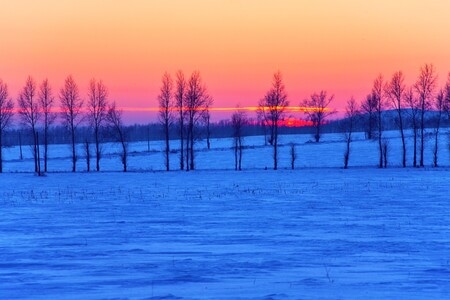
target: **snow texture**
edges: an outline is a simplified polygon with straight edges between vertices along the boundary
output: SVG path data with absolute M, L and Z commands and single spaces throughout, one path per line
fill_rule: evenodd
M 450 291 L 450 201 L 448 186 L 450 179 L 447 137 L 443 134 L 441 160 L 444 167 L 419 169 L 398 167 L 400 163 L 399 139 L 393 131 L 391 145 L 391 168 L 377 169 L 376 143 L 360 139 L 355 141 L 349 170 L 341 169 L 344 146 L 341 135 L 327 135 L 321 144 L 306 143 L 310 136 L 283 136 L 284 143 L 281 170 L 271 171 L 271 148 L 261 146 L 261 137 L 246 138 L 246 145 L 253 145 L 244 152 L 242 172 L 233 172 L 233 154 L 229 147 L 231 140 L 214 140 L 215 149 L 210 152 L 200 151 L 197 158 L 199 170 L 193 172 L 163 171 L 139 172 L 140 169 L 163 169 L 163 158 L 160 152 L 145 153 L 146 143 L 132 145 L 134 151 L 132 172 L 72 173 L 50 173 L 43 177 L 24 172 L 33 167 L 32 160 L 18 161 L 12 158 L 18 153 L 16 148 L 9 149 L 5 166 L 8 172 L 0 176 L 0 299 L 448 299 Z M 48 167 L 65 171 L 71 168 L 66 146 L 57 146 Z M 288 143 L 292 139 L 298 143 L 298 170 L 289 170 Z M 102 161 L 105 170 L 120 170 L 120 160 L 113 154 Z M 431 145 L 426 155 L 427 165 L 431 164 Z M 108 151 L 112 153 L 115 146 L 109 145 Z

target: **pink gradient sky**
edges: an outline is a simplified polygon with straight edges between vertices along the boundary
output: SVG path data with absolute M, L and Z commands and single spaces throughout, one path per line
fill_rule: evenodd
M 0 76 L 9 86 L 11 94 L 15 99 L 29 74 L 39 82 L 48 77 L 55 91 L 59 90 L 66 76 L 72 74 L 85 95 L 89 80 L 94 77 L 103 80 L 110 90 L 110 98 L 121 106 L 137 110 L 157 106 L 156 99 L 162 74 L 167 71 L 173 74 L 180 68 L 188 74 L 199 69 L 213 99 L 215 107 L 254 106 L 270 86 L 273 73 L 278 70 L 282 71 L 291 104 L 295 106 L 315 91 L 323 89 L 335 95 L 334 108 L 341 110 L 351 95 L 360 100 L 369 92 L 374 78 L 380 73 L 389 78 L 395 70 L 403 70 L 408 83 L 412 83 L 418 74 L 420 66 L 426 63 L 434 63 L 439 75 L 439 83 L 443 84 L 450 69 L 450 0 L 380 0 L 376 1 L 348 0 L 339 1 L 329 0 L 308 1 L 296 0 L 193 0 L 113 1 L 21 0 L 17 1 L 3 1 L 0 13 Z M 129 122 L 142 122 L 154 119 L 154 113 L 143 111 L 138 114 L 128 114 Z M 216 113 L 215 120 L 226 116 Z

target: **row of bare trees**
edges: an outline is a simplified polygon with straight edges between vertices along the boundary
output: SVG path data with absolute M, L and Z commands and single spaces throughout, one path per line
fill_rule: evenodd
M 198 137 L 198 128 L 201 122 L 205 124 L 207 131 L 207 140 L 208 148 L 210 147 L 209 136 L 210 138 L 209 125 L 210 120 L 209 109 L 213 102 L 212 98 L 209 94 L 206 87 L 202 81 L 199 71 L 194 71 L 186 81 L 183 71 L 178 71 L 176 75 L 175 85 L 169 73 L 165 73 L 162 78 L 162 83 L 158 97 L 159 109 L 159 119 L 164 131 L 165 143 L 165 148 L 164 153 L 166 170 L 170 171 L 170 162 L 169 158 L 170 152 L 170 129 L 174 124 L 178 125 L 178 129 L 180 142 L 180 170 L 195 170 L 195 153 L 194 146 L 195 142 Z
M 39 144 L 44 143 L 44 172 L 47 172 L 49 129 L 59 115 L 69 134 L 71 145 L 72 171 L 76 171 L 77 154 L 76 146 L 78 142 L 77 129 L 80 124 L 85 124 L 92 130 L 90 139 L 84 140 L 88 172 L 90 168 L 90 140 L 95 144 L 95 169 L 99 172 L 102 153 L 102 136 L 107 128 L 121 146 L 121 159 L 124 171 L 127 171 L 128 143 L 127 133 L 122 118 L 122 112 L 117 109 L 115 103 L 108 102 L 108 90 L 102 81 L 92 79 L 89 84 L 86 103 L 80 93 L 77 85 L 72 77 L 68 76 L 58 94 L 60 105 L 56 107 L 55 98 L 48 80 L 44 80 L 39 87 L 30 75 L 17 98 L 17 111 L 22 124 L 26 126 L 33 138 L 33 152 L 35 171 L 40 173 Z M 405 168 L 407 161 L 407 151 L 405 133 L 405 127 L 412 126 L 414 135 L 413 152 L 413 166 L 417 166 L 417 149 L 420 150 L 419 166 L 424 166 L 425 120 L 426 112 L 433 108 L 437 113 L 434 134 L 434 166 L 438 165 L 438 138 L 442 115 L 446 112 L 450 115 L 450 74 L 445 88 L 436 91 L 437 76 L 433 65 L 424 65 L 415 83 L 410 87 L 406 86 L 402 71 L 395 72 L 390 80 L 385 80 L 381 74 L 375 79 L 371 92 L 360 105 L 352 98 L 348 101 L 346 109 L 345 130 L 346 149 L 344 155 L 344 168 L 348 167 L 352 134 L 359 123 L 363 121 L 367 124 L 368 139 L 377 138 L 379 153 L 379 167 L 387 167 L 388 140 L 383 135 L 384 125 L 383 119 L 387 109 L 392 109 L 397 113 L 396 124 L 400 132 L 402 144 L 402 164 Z M 193 72 L 187 80 L 182 71 L 177 71 L 174 81 L 169 73 L 163 74 L 158 100 L 159 106 L 159 119 L 164 131 L 165 143 L 164 153 L 166 170 L 170 170 L 170 135 L 172 127 L 176 125 L 180 146 L 179 166 L 181 170 L 195 170 L 195 154 L 194 145 L 200 133 L 200 124 L 207 130 L 207 144 L 209 149 L 210 107 L 213 101 L 206 88 L 198 71 Z M 261 125 L 268 129 L 270 136 L 268 140 L 273 148 L 273 169 L 278 169 L 279 126 L 283 124 L 286 108 L 290 105 L 281 72 L 276 72 L 269 90 L 259 102 L 257 114 Z M 320 142 L 322 127 L 326 124 L 328 117 L 336 112 L 329 107 L 335 97 L 323 90 L 313 94 L 299 104 L 314 128 L 314 141 Z M 0 80 L 0 173 L 2 169 L 2 133 L 11 123 L 14 112 L 14 101 L 9 97 L 6 83 Z M 242 170 L 243 136 L 243 129 L 247 122 L 247 115 L 238 108 L 231 118 L 234 140 L 235 170 Z M 291 150 L 293 167 L 296 156 L 294 145 Z M 42 131 L 41 142 L 38 137 Z
M 89 84 L 86 107 L 73 76 L 68 76 L 58 94 L 60 105 L 56 107 L 55 95 L 48 80 L 43 80 L 39 87 L 33 78 L 29 76 L 19 94 L 17 100 L 17 110 L 21 123 L 28 128 L 33 138 L 33 145 L 34 171 L 41 175 L 39 131 L 43 131 L 42 141 L 44 148 L 43 158 L 44 164 L 44 172 L 48 171 L 49 130 L 59 115 L 63 124 L 67 129 L 70 136 L 71 146 L 72 172 L 76 172 L 77 153 L 76 149 L 77 139 L 77 128 L 82 123 L 92 128 L 92 139 L 95 144 L 96 170 L 100 172 L 100 162 L 102 155 L 102 131 L 108 126 L 112 128 L 113 134 L 117 136 L 117 140 L 122 146 L 123 150 L 121 155 L 124 169 L 126 171 L 127 142 L 125 130 L 122 120 L 122 113 L 116 109 L 115 103 L 108 103 L 108 91 L 103 82 L 92 79 Z M 0 172 L 2 172 L 2 150 L 3 146 L 1 138 L 5 129 L 11 125 L 14 113 L 14 102 L 9 95 L 7 84 L 0 80 Z M 90 158 L 89 141 L 86 139 L 86 155 L 88 170 L 90 170 Z
M 432 115 L 434 143 L 433 152 L 433 166 L 438 167 L 438 148 L 439 132 L 444 112 L 450 117 L 450 73 L 444 87 L 437 91 L 437 76 L 434 66 L 426 63 L 420 70 L 419 76 L 412 86 L 407 87 L 402 71 L 396 71 L 390 80 L 385 80 L 381 74 L 374 81 L 372 90 L 359 107 L 354 99 L 348 101 L 346 109 L 346 130 L 347 150 L 344 156 L 344 166 L 347 167 L 350 149 L 351 135 L 355 123 L 361 121 L 361 113 L 365 115 L 367 138 L 374 138 L 373 131 L 377 130 L 376 137 L 378 141 L 379 153 L 379 168 L 387 167 L 387 161 L 388 141 L 383 137 L 384 125 L 383 119 L 386 110 L 393 109 L 396 114 L 396 125 L 400 133 L 402 149 L 402 166 L 407 167 L 407 150 L 405 132 L 405 127 L 411 127 L 413 132 L 413 153 L 412 158 L 414 167 L 424 167 L 425 136 L 427 113 L 432 111 L 434 115 Z M 419 162 L 416 160 L 419 155 Z
M 272 86 L 263 98 L 259 102 L 257 114 L 258 114 L 258 119 L 261 120 L 263 126 L 268 127 L 270 133 L 269 144 L 273 146 L 273 168 L 275 171 L 278 167 L 278 145 L 279 127 L 283 122 L 285 115 L 285 110 L 289 105 L 286 89 L 282 79 L 282 75 L 279 71 L 274 74 L 273 79 Z M 322 128 L 328 117 L 336 112 L 329 107 L 334 98 L 334 95 L 328 96 L 326 91 L 323 90 L 318 93 L 313 93 L 310 98 L 303 101 L 300 104 L 309 121 L 311 122 L 315 132 L 314 137 L 315 141 L 319 143 L 322 133 Z M 294 147 L 292 157 L 296 157 Z

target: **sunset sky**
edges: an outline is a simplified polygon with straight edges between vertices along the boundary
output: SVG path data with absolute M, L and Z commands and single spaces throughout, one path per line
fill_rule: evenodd
M 166 71 L 174 74 L 179 68 L 187 74 L 198 69 L 214 100 L 214 107 L 255 106 L 270 86 L 274 71 L 280 70 L 283 74 L 291 105 L 296 106 L 313 92 L 324 89 L 335 95 L 334 107 L 341 110 L 352 95 L 359 101 L 370 91 L 373 80 L 380 72 L 389 78 L 395 70 L 403 70 L 409 84 L 418 76 L 420 66 L 426 63 L 434 63 L 439 75 L 439 84 L 444 83 L 450 70 L 450 0 L 379 0 L 375 1 L 353 0 L 319 0 L 315 1 L 289 0 L 156 0 L 139 1 L 89 0 L 68 1 L 64 0 L 1 0 L 0 19 L 0 78 L 8 84 L 12 98 L 16 97 L 29 74 L 39 82 L 48 77 L 56 93 L 60 88 L 66 76 L 72 74 L 85 97 L 88 83 L 91 78 L 102 79 L 109 89 L 111 100 L 116 100 L 119 106 L 134 110 L 157 106 L 157 96 L 162 75 Z M 130 121 L 143 122 L 154 117 L 154 113 L 146 112 L 129 116 Z M 220 113 L 216 113 L 215 120 L 225 116 Z

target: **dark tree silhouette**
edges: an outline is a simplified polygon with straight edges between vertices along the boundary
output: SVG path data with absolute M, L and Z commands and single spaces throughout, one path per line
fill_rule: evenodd
M 9 96 L 7 84 L 0 79 L 0 173 L 4 172 L 3 171 L 3 136 L 5 131 L 12 121 L 14 105 L 12 99 L 8 98 Z
M 211 144 L 210 140 L 211 136 L 210 119 L 211 116 L 210 115 L 209 107 L 207 106 L 203 115 L 203 120 L 205 127 L 206 131 L 206 135 L 207 149 L 210 150 L 211 148 Z
M 38 161 L 37 152 L 38 148 L 37 137 L 37 127 L 38 123 L 41 113 L 41 109 L 38 101 L 36 84 L 34 80 L 31 76 L 28 76 L 26 83 L 19 95 L 18 103 L 19 105 L 19 114 L 24 125 L 29 128 L 33 137 L 33 146 L 34 170 L 37 174 L 40 162 Z
M 434 103 L 434 108 L 436 112 L 435 120 L 434 135 L 435 140 L 433 152 L 433 165 L 434 167 L 438 167 L 438 152 L 439 132 L 440 128 L 442 119 L 442 115 L 445 108 L 445 97 L 446 97 L 444 89 L 440 89 L 437 94 Z
M 346 148 L 344 155 L 344 168 L 347 169 L 349 161 L 350 153 L 350 147 L 352 140 L 352 135 L 354 131 L 358 121 L 359 115 L 360 113 L 356 101 L 353 97 L 347 101 L 344 125 Z
M 165 73 L 162 78 L 162 85 L 160 89 L 160 94 L 158 95 L 159 109 L 159 118 L 160 122 L 163 127 L 164 134 L 165 140 L 165 149 L 164 153 L 165 157 L 165 162 L 166 170 L 169 171 L 170 169 L 170 163 L 169 159 L 170 153 L 170 138 L 169 134 L 173 121 L 173 116 L 172 112 L 173 104 L 173 82 L 171 76 L 167 73 Z
M 120 156 L 123 167 L 123 172 L 127 172 L 128 168 L 128 135 L 127 130 L 123 123 L 122 111 L 117 109 L 114 101 L 109 107 L 106 118 L 108 123 L 112 130 L 112 133 L 117 143 L 119 143 L 121 147 L 121 151 Z
M 289 104 L 289 102 L 287 99 L 287 95 L 284 84 L 282 79 L 282 75 L 280 71 L 277 71 L 274 75 L 271 89 L 267 92 L 263 99 L 260 100 L 259 104 L 259 108 L 261 115 L 265 122 L 270 128 L 271 136 L 270 142 L 273 147 L 273 152 L 274 170 L 277 170 L 278 166 L 278 134 L 279 124 L 282 120 L 284 115 L 285 109 Z
M 383 161 L 387 156 L 383 154 L 383 139 L 382 135 L 383 129 L 383 114 L 385 107 L 385 100 L 383 88 L 383 76 L 380 74 L 374 81 L 372 91 L 372 96 L 376 104 L 377 123 L 378 133 L 379 155 L 379 167 L 382 168 L 388 164 L 384 163 L 383 165 Z
M 390 101 L 392 106 L 397 112 L 398 117 L 397 124 L 401 135 L 402 147 L 402 166 L 406 168 L 406 146 L 404 130 L 403 111 L 402 113 L 403 107 L 404 95 L 406 87 L 404 83 L 404 77 L 402 72 L 398 71 L 393 74 L 391 81 L 386 84 L 385 88 L 385 92 L 387 96 Z
M 175 106 L 178 112 L 178 124 L 179 128 L 180 148 L 180 169 L 184 171 L 184 140 L 185 126 L 184 122 L 185 116 L 185 109 L 186 85 L 186 81 L 183 72 L 179 70 L 176 74 L 176 85 L 174 99 L 175 97 Z
M 417 143 L 419 124 L 419 118 L 420 104 L 417 97 L 415 97 L 414 92 L 412 87 L 408 88 L 407 88 L 404 94 L 404 98 L 405 102 L 410 109 L 409 111 L 410 123 L 411 126 L 413 130 L 413 166 L 417 168 Z
M 202 82 L 199 71 L 195 71 L 191 76 L 187 84 L 186 96 L 185 98 L 186 102 L 187 128 L 187 138 L 186 161 L 188 165 L 186 166 L 187 170 L 195 170 L 195 160 L 194 146 L 196 130 L 199 122 L 205 113 L 206 108 L 212 104 L 212 99 L 209 95 L 206 88 Z
M 309 99 L 304 100 L 302 104 L 305 108 L 305 112 L 308 118 L 312 123 L 315 130 L 314 138 L 315 142 L 319 142 L 322 134 L 321 131 L 323 125 L 324 125 L 326 118 L 335 113 L 335 111 L 329 109 L 329 105 L 334 100 L 334 96 L 327 97 L 327 91 L 322 91 L 319 93 L 315 93 L 311 95 Z
M 424 158 L 425 136 L 424 132 L 425 130 L 425 115 L 426 111 L 430 108 L 433 95 L 436 85 L 437 78 L 433 64 L 426 64 L 421 68 L 419 76 L 414 86 L 419 99 L 420 107 L 420 167 L 424 167 Z
M 243 128 L 247 122 L 247 118 L 245 112 L 241 111 L 242 110 L 238 110 L 232 114 L 231 121 L 233 129 L 233 143 L 235 163 L 235 170 L 242 170 L 243 143 Z
M 71 141 L 72 155 L 72 172 L 76 172 L 76 163 L 77 159 L 76 148 L 76 134 L 77 128 L 82 119 L 81 116 L 81 109 L 84 101 L 80 98 L 79 91 L 78 87 L 74 80 L 72 76 L 68 76 L 65 81 L 64 87 L 60 91 L 60 96 L 61 107 L 63 122 L 69 132 Z
M 42 117 L 43 134 L 44 154 L 44 172 L 48 172 L 48 158 L 49 136 L 49 131 L 50 127 L 55 121 L 57 116 L 55 112 L 53 112 L 54 99 L 51 87 L 47 78 L 42 83 L 39 90 L 39 101 L 41 109 Z
M 365 119 L 366 117 L 367 122 L 366 135 L 367 139 L 371 140 L 374 136 L 373 133 L 374 129 L 376 126 L 376 109 L 377 105 L 376 100 L 372 93 L 371 93 L 367 95 L 366 99 L 362 102 L 361 107 L 362 112 L 366 114 Z
M 101 131 L 106 119 L 108 104 L 107 98 L 108 96 L 108 91 L 106 87 L 102 81 L 97 81 L 92 78 L 89 84 L 88 97 L 88 121 L 93 131 L 93 135 L 95 144 L 96 166 L 96 170 L 100 172 L 100 162 L 102 154 L 102 150 L 101 145 L 102 141 L 101 136 Z M 86 144 L 87 148 L 90 145 Z

